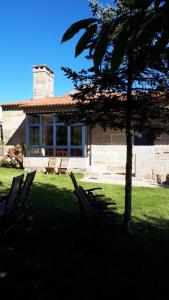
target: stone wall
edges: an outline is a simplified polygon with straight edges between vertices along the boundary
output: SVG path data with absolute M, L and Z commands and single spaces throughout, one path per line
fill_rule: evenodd
M 159 175 L 163 181 L 167 178 L 166 177 L 169 173 L 169 145 L 155 145 L 153 146 L 134 146 L 134 151 L 136 159 L 136 176 L 140 178 L 154 179 L 156 180 Z
M 169 172 L 169 145 L 156 145 L 154 146 L 133 146 L 133 175 L 141 179 L 141 178 L 152 179 L 156 179 L 159 175 L 164 181 Z M 109 145 L 102 145 L 98 146 L 94 145 L 92 147 L 92 166 L 93 170 L 97 170 L 99 172 L 108 172 L 121 173 L 125 173 L 126 157 L 126 145 L 115 146 Z
M 124 132 L 119 130 L 109 129 L 104 130 L 104 129 L 97 125 L 97 126 L 92 129 L 92 145 L 124 145 L 125 143 L 125 136 Z
M 97 169 L 104 172 L 125 173 L 126 155 L 126 146 L 124 145 L 92 145 L 92 162 L 91 166 L 99 168 Z M 135 175 L 136 171 L 136 162 L 135 160 L 136 158 L 134 153 L 133 158 L 133 172 Z
M 0 124 L 2 121 L 2 107 L 0 105 Z
M 2 113 L 2 118 L 3 122 L 2 124 L 3 136 L 3 140 L 6 146 L 7 145 L 14 145 L 18 143 L 25 143 L 25 113 L 22 112 L 24 111 L 14 110 L 3 110 Z
M 126 157 L 125 133 L 109 129 L 105 131 L 100 127 L 96 126 L 92 131 L 91 159 L 91 168 L 97 172 L 104 172 L 125 173 Z M 165 134 L 156 139 L 154 146 L 133 146 L 133 163 L 132 167 L 133 171 L 133 175 L 139 178 L 156 179 L 158 175 L 164 180 L 169 173 L 169 136 Z
M 154 145 L 168 145 L 169 143 L 169 135 L 167 134 L 163 134 L 159 136 L 158 136 L 154 142 Z
M 30 170 L 35 170 L 43 172 L 45 171 L 45 167 L 49 166 L 48 165 L 49 158 L 47 157 L 25 157 L 24 160 L 24 168 L 29 171 Z M 73 172 L 85 171 L 89 166 L 89 159 L 87 158 L 70 158 L 69 160 L 68 167 L 68 171 L 75 171 Z M 60 166 L 61 158 L 57 158 L 57 161 L 56 166 L 58 167 Z

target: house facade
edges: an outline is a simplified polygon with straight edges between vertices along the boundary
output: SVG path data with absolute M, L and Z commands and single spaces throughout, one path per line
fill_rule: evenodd
M 93 128 L 87 127 L 80 123 L 67 126 L 64 123 L 63 115 L 68 112 L 76 110 L 75 105 L 70 95 L 66 95 L 58 97 L 54 97 L 54 74 L 52 70 L 45 65 L 33 66 L 33 98 L 29 100 L 3 104 L 1 106 L 1 139 L 3 140 L 5 150 L 18 143 L 22 143 L 25 145 L 26 153 L 24 160 L 24 167 L 28 169 L 36 169 L 42 171 L 47 165 L 49 157 L 54 156 L 58 157 L 58 165 L 62 157 L 69 157 L 69 163 L 68 168 L 75 171 L 91 169 L 96 172 L 111 172 L 122 173 L 125 171 L 126 149 L 124 131 L 109 129 L 105 131 L 98 125 Z M 138 177 L 151 179 L 158 175 L 166 176 L 169 172 L 169 137 L 166 135 L 161 135 L 154 141 L 147 137 L 135 134 L 133 140 L 134 147 L 133 162 L 133 174 Z

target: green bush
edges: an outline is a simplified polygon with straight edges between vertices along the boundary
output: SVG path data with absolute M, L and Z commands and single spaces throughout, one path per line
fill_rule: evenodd
M 23 169 L 23 163 L 24 149 L 22 145 L 20 144 L 18 144 L 14 147 L 12 147 L 8 149 L 7 153 L 3 158 L 0 163 L 1 166 L 4 167 L 10 168 L 10 167 L 14 168 L 18 168 Z

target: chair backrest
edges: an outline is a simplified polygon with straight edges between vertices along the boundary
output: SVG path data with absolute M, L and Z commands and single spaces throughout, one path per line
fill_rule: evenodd
M 51 157 L 49 158 L 48 167 L 51 168 L 56 168 L 57 158 L 55 157 Z
M 82 188 L 84 187 L 79 186 L 79 189 L 82 195 L 83 199 L 84 203 L 85 201 L 84 205 L 87 211 L 92 211 L 92 207 L 90 202 L 89 199 L 88 195 L 84 189 Z
M 29 192 L 31 186 L 33 182 L 34 178 L 36 174 L 36 171 L 34 171 L 29 173 L 28 173 L 25 180 L 19 196 L 19 202 L 21 203 L 27 196 Z
M 84 187 L 79 186 L 78 193 L 79 197 L 82 202 L 83 208 L 85 213 L 88 220 L 88 221 L 93 222 L 95 219 L 99 225 L 103 228 L 104 227 L 104 223 L 101 215 L 97 209 L 93 209 L 91 202 L 88 195 L 84 189 L 82 188 Z
M 13 178 L 12 184 L 7 198 L 7 204 L 6 215 L 8 215 L 15 209 L 17 201 L 17 199 L 21 190 L 22 185 L 24 177 L 24 174 L 17 176 Z
M 78 189 L 74 189 L 76 190 L 74 192 L 78 199 L 80 206 L 81 210 L 84 209 L 82 210 L 86 213 L 90 213 L 92 212 L 92 208 L 90 202 L 89 202 L 85 192 L 83 188 L 80 185 Z
M 78 185 L 78 184 L 74 175 L 73 172 L 69 172 L 71 173 L 69 175 L 73 183 L 75 190 L 79 188 Z
M 68 166 L 69 160 L 68 158 L 62 158 L 61 160 L 60 167 L 65 168 L 69 167 Z

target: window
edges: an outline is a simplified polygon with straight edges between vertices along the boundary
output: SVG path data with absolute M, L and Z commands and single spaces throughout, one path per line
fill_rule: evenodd
M 69 154 L 68 149 L 64 148 L 56 148 L 56 156 L 61 156 L 61 157 L 65 156 L 69 156 Z
M 57 126 L 56 129 L 56 145 L 59 146 L 67 146 L 68 144 L 68 127 L 62 126 Z
M 135 132 L 134 135 L 134 145 L 141 146 L 146 145 L 148 146 L 153 145 L 153 141 L 154 141 L 153 137 L 150 132 L 146 131 L 145 131 L 141 133 Z
M 36 156 L 61 156 L 59 157 L 67 156 L 80 157 L 84 156 L 85 136 L 85 127 L 80 124 L 75 124 L 68 126 L 64 125 L 62 115 L 52 113 L 50 114 L 27 114 L 26 139 L 26 145 L 29 155 Z
M 52 146 L 53 144 L 53 127 L 51 126 L 43 126 L 42 129 L 42 145 L 45 146 Z
M 30 114 L 28 117 L 29 123 L 32 124 L 39 124 L 40 120 L 40 116 L 37 114 Z
M 71 145 L 74 146 L 81 146 L 82 144 L 82 133 L 81 126 L 71 126 Z
M 78 156 L 82 156 L 82 149 L 73 149 L 73 147 L 70 151 L 70 156 L 76 156 L 74 157 Z
M 49 124 L 49 123 L 53 124 L 53 115 L 51 114 L 46 114 L 42 115 L 42 124 Z
M 29 141 L 30 145 L 34 146 L 38 146 L 39 144 L 39 126 L 33 126 L 35 127 L 30 127 L 30 132 Z

